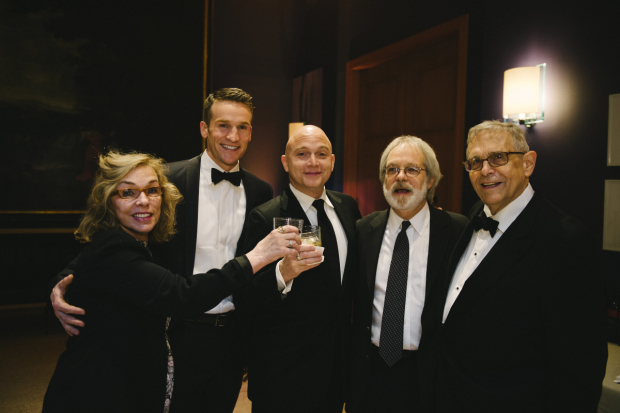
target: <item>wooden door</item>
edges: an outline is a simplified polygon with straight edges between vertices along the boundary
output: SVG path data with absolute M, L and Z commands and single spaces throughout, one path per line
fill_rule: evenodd
M 379 163 L 382 152 L 393 138 L 403 135 L 414 135 L 428 142 L 435 150 L 444 177 L 436 191 L 437 205 L 447 210 L 460 212 L 462 181 L 462 161 L 464 145 L 465 88 L 467 20 L 465 16 L 434 28 L 405 40 L 349 62 L 347 69 L 347 89 L 345 143 L 346 153 L 344 159 L 344 191 L 357 199 L 363 215 L 387 208 L 379 178 Z

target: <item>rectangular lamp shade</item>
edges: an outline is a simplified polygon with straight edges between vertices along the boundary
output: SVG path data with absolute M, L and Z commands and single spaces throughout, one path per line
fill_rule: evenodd
M 531 67 L 523 67 L 510 69 L 504 72 L 503 109 L 503 117 L 507 118 L 513 115 L 526 114 L 534 114 L 540 112 L 540 83 L 541 69 L 537 66 Z
M 293 123 L 289 123 L 289 137 L 298 129 L 304 126 L 306 124 L 303 122 L 295 122 Z

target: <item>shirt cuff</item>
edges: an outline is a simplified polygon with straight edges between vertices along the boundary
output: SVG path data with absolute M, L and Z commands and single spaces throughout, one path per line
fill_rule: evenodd
M 280 264 L 282 261 L 281 259 L 276 265 L 276 278 L 278 289 L 281 293 L 281 294 L 285 296 L 291 290 L 294 279 L 290 280 L 287 284 L 285 282 L 282 275 L 280 271 Z

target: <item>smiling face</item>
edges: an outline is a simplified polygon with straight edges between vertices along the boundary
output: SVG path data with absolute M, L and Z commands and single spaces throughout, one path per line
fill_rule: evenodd
M 290 138 L 287 144 L 286 150 L 286 154 L 281 157 L 284 168 L 289 175 L 289 179 L 292 185 L 301 192 L 318 199 L 322 194 L 324 189 L 324 185 L 329 178 L 334 167 L 335 156 L 332 153 L 332 146 L 328 138 L 320 128 L 308 125 L 297 130 Z
M 491 167 L 487 161 L 483 161 L 483 168 L 478 171 L 469 172 L 469 177 L 474 189 L 484 204 L 488 206 L 493 216 L 521 195 L 529 183 L 529 178 L 533 172 L 535 166 L 536 152 L 531 151 L 523 155 L 509 155 L 508 164 L 498 167 Z M 510 134 L 506 133 L 501 134 L 489 132 L 483 132 L 473 138 L 467 150 L 467 160 L 476 157 L 484 159 L 494 152 L 515 152 Z
M 207 141 L 207 150 L 208 154 L 213 161 L 225 171 L 230 171 L 236 166 L 239 160 L 244 154 L 251 139 L 252 126 L 251 125 L 252 115 L 248 107 L 241 103 L 230 101 L 216 101 L 211 108 L 211 119 L 209 125 L 204 122 L 200 122 L 201 134 Z
M 393 149 L 388 156 L 386 166 L 387 168 L 396 167 L 400 169 L 399 173 L 391 178 L 386 175 L 383 190 L 387 201 L 398 216 L 404 219 L 410 219 L 418 213 L 424 206 L 426 202 L 426 195 L 427 191 L 433 184 L 434 180 L 431 179 L 426 182 L 427 175 L 425 170 L 420 171 L 419 175 L 415 177 L 410 177 L 406 175 L 404 169 L 408 167 L 415 167 L 424 169 L 424 155 L 417 149 L 406 143 L 403 143 Z
M 124 199 L 116 194 L 111 197 L 110 201 L 112 210 L 120 222 L 121 228 L 137 239 L 143 241 L 148 240 L 148 234 L 155 226 L 159 220 L 162 197 L 148 197 L 145 192 L 141 192 L 138 198 L 134 199 Z M 144 165 L 136 168 L 126 175 L 120 182 L 117 189 L 132 188 L 142 189 L 160 185 L 155 173 L 152 168 Z

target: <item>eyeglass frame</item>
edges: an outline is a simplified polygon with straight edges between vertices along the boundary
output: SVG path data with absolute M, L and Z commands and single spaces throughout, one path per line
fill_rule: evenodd
M 463 162 L 462 163 L 464 167 L 467 172 L 473 172 L 482 170 L 484 166 L 484 161 L 487 161 L 490 167 L 496 168 L 499 167 L 504 166 L 508 164 L 510 160 L 508 155 L 515 154 L 520 154 L 524 155 L 527 152 L 510 152 L 499 151 L 493 152 L 487 158 L 479 160 L 482 166 L 478 169 L 467 169 L 468 163 L 476 157 L 472 158 Z M 506 157 L 506 163 L 501 165 L 495 165 L 490 162 L 489 159 L 492 156 L 499 154 L 504 154 Z
M 395 177 L 399 175 L 401 171 L 404 171 L 406 176 L 410 178 L 414 178 L 420 175 L 421 171 L 426 171 L 426 169 L 424 168 L 419 168 L 416 166 L 409 166 L 403 169 L 395 166 L 391 166 L 389 167 L 385 167 L 384 170 L 385 175 L 388 177 Z M 418 172 L 414 175 L 409 175 L 406 170 L 410 168 Z M 393 168 L 396 169 L 396 173 L 392 176 L 390 176 L 388 170 Z
M 150 186 L 152 187 L 142 188 L 143 189 L 137 188 L 132 188 L 128 187 L 128 188 L 117 189 L 113 192 L 117 192 L 113 195 L 117 195 L 122 199 L 127 199 L 134 200 L 139 198 L 141 193 L 144 192 L 147 197 L 150 198 L 154 198 L 161 197 L 164 191 L 164 187 L 162 186 Z M 123 197 L 122 195 L 122 191 L 127 190 L 129 189 L 133 190 L 137 190 L 139 191 L 137 196 L 132 198 L 133 197 Z M 160 190 L 158 194 L 150 196 L 144 191 L 146 191 L 153 188 L 157 188 Z

